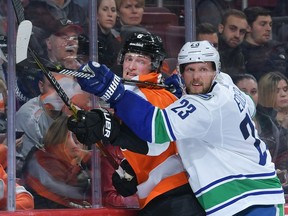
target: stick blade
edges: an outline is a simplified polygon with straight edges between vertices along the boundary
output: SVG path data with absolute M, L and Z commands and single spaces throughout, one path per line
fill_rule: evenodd
M 30 39 L 32 32 L 32 25 L 31 21 L 27 20 L 24 20 L 19 24 L 16 41 L 16 64 L 20 63 L 21 62 L 27 58 L 28 47 Z

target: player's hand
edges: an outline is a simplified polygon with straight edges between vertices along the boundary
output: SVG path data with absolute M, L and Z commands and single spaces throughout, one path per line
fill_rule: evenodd
M 136 193 L 137 191 L 137 187 L 138 183 L 137 180 L 136 175 L 133 169 L 126 159 L 123 159 L 118 169 L 113 173 L 112 177 L 112 181 L 113 185 L 119 194 L 120 194 L 125 197 L 130 196 Z
M 74 116 L 70 116 L 67 123 L 68 129 L 74 133 L 79 141 L 85 145 L 89 146 L 103 139 L 113 140 L 118 134 L 120 130 L 116 120 L 112 120 L 112 116 L 107 110 L 103 109 L 94 109 L 90 111 L 86 111 L 80 110 L 77 113 L 77 120 Z
M 78 78 L 78 81 L 81 87 L 84 91 L 88 92 L 100 97 L 105 101 L 114 103 L 121 99 L 125 91 L 124 86 L 121 82 L 121 79 L 111 71 L 104 65 L 100 65 L 99 63 L 91 61 L 89 61 L 89 62 L 81 67 L 80 70 L 91 73 L 95 74 L 95 76 L 90 78 L 91 79 L 82 78 Z
M 164 84 L 168 86 L 170 91 L 178 98 L 180 98 L 182 96 L 184 87 L 184 82 L 181 76 L 177 74 L 173 74 L 173 75 L 165 79 Z

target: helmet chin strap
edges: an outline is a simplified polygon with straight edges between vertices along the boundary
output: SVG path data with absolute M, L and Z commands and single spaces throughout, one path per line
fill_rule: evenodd
M 206 93 L 210 92 L 213 85 L 215 83 L 219 73 L 218 71 L 214 71 L 215 73 L 215 75 L 212 81 L 209 89 Z

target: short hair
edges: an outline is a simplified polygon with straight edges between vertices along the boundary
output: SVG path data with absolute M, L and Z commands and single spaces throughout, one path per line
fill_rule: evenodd
M 271 11 L 262 7 L 246 7 L 248 8 L 244 9 L 244 12 L 247 18 L 247 21 L 250 26 L 252 26 L 253 22 L 256 20 L 258 16 L 271 16 Z
M 240 73 L 236 74 L 233 74 L 231 77 L 234 84 L 236 85 L 241 81 L 244 79 L 250 79 L 256 82 L 257 84 L 257 81 L 255 77 L 251 74 L 245 73 Z
M 222 17 L 221 24 L 224 25 L 225 25 L 229 16 L 233 16 L 244 19 L 248 20 L 247 19 L 247 18 L 244 12 L 236 9 L 229 9 L 225 11 Z
M 121 6 L 123 2 L 123 0 L 115 0 L 116 4 L 117 11 L 118 9 L 119 11 L 119 9 Z M 145 6 L 145 0 L 136 0 L 138 4 L 139 2 L 140 6 L 144 8 Z
M 206 22 L 204 23 L 199 23 L 201 24 L 197 25 L 196 30 L 196 38 L 198 38 L 199 34 L 213 34 L 218 32 L 216 27 L 210 23 Z
M 288 85 L 288 80 L 286 76 L 282 73 L 277 71 L 273 71 L 275 72 L 270 72 L 266 74 L 261 77 L 258 83 L 258 103 L 263 106 L 266 107 L 272 107 L 272 109 L 275 105 L 276 99 L 275 95 L 276 95 L 278 83 L 282 80 L 285 80 Z

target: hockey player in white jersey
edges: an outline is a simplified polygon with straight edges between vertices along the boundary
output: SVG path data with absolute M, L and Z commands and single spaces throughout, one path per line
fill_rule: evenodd
M 125 90 L 119 78 L 106 67 L 95 62 L 89 62 L 83 69 L 95 72 L 95 77 L 88 79 L 78 79 L 82 89 L 101 97 L 112 104 L 118 117 L 122 120 L 142 139 L 158 146 L 169 141 L 176 140 L 178 150 L 188 174 L 190 184 L 198 200 L 208 215 L 219 216 L 229 216 L 233 215 L 240 216 L 269 216 L 284 215 L 284 194 L 269 153 L 264 142 L 259 139 L 257 131 L 252 120 L 252 114 L 255 108 L 251 104 L 251 100 L 232 83 L 229 76 L 220 73 L 220 61 L 218 51 L 206 41 L 187 42 L 182 48 L 178 56 L 179 69 L 185 81 L 187 94 L 163 110 L 153 106 L 132 92 Z M 80 116 L 79 128 L 69 128 L 80 136 L 90 136 L 96 140 L 106 137 L 96 132 L 107 130 L 107 122 L 103 121 L 92 123 L 84 116 Z M 83 126 L 86 130 L 78 130 Z M 98 111 L 95 115 L 99 115 Z

